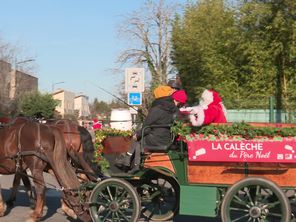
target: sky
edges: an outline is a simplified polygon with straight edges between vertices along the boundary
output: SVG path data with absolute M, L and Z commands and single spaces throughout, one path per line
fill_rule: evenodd
M 57 89 L 61 88 L 67 90 L 72 91 L 77 94 L 84 94 L 89 97 L 90 103 L 95 98 L 109 102 L 114 98 L 97 87 L 101 87 L 113 94 L 117 94 L 119 86 L 124 81 L 124 71 L 115 73 L 113 70 L 118 67 L 116 60 L 120 52 L 127 48 L 126 41 L 118 37 L 118 27 L 123 21 L 123 16 L 135 10 L 138 10 L 143 4 L 145 0 L 1 0 L 0 9 L 0 40 L 20 46 L 23 52 L 16 56 L 17 62 L 24 61 L 24 59 L 33 58 L 34 71 L 33 75 L 38 77 L 40 92 L 51 92 L 53 87 Z M 21 64 L 23 66 L 29 66 L 29 62 Z M 185 2 L 184 0 L 180 0 L 176 2 Z

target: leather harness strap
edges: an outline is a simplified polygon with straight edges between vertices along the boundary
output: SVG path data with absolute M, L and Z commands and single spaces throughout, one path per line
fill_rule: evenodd
M 18 143 L 17 148 L 18 146 L 18 151 L 16 155 L 12 157 L 9 158 L 14 159 L 15 159 L 16 163 L 16 172 L 21 172 L 22 170 L 22 166 L 21 161 L 23 156 L 27 156 L 34 155 L 46 162 L 48 162 L 48 158 L 43 153 L 36 151 L 22 151 L 21 138 L 22 131 L 26 123 L 23 123 L 20 128 L 18 132 Z M 36 123 L 34 124 L 37 124 L 37 143 L 36 145 L 41 149 L 39 150 L 44 150 L 41 144 L 41 135 L 40 124 Z

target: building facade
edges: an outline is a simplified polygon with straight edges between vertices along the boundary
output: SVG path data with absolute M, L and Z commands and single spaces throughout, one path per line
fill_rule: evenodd
M 38 78 L 18 70 L 13 70 L 11 64 L 0 59 L 0 112 L 7 114 L 11 114 L 15 111 L 16 107 L 17 100 L 25 93 L 27 93 L 38 90 Z
M 13 100 L 14 99 L 18 98 L 23 94 L 29 92 L 37 91 L 38 89 L 38 78 L 17 70 L 12 70 L 11 73 L 11 82 L 10 87 L 9 98 Z
M 78 114 L 78 118 L 85 118 L 89 116 L 90 116 L 90 111 L 88 101 L 88 97 L 84 95 L 79 95 L 75 97 L 74 102 L 74 106 L 75 112 L 79 113 Z
M 52 94 L 54 99 L 58 101 L 58 106 L 57 104 L 56 110 L 64 119 L 65 115 L 73 115 L 75 114 L 74 109 L 74 103 L 75 93 L 69 91 L 63 90 L 57 90 Z

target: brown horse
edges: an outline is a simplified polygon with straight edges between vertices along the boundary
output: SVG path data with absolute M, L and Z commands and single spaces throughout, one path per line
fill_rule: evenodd
M 53 125 L 57 127 L 62 131 L 66 145 L 67 151 L 75 167 L 83 169 L 85 175 L 84 179 L 86 180 L 86 177 L 90 180 L 96 180 L 97 165 L 93 164 L 94 152 L 94 148 L 90 134 L 85 128 L 80 126 L 76 123 L 70 120 L 66 119 L 61 119 L 59 120 L 49 120 L 45 123 L 48 125 Z
M 74 197 L 72 193 L 67 191 L 79 188 L 79 182 L 74 172 L 68 162 L 63 135 L 58 128 L 28 121 L 24 122 L 17 122 L 7 125 L 0 129 L 0 174 L 13 174 L 27 169 L 30 169 L 35 186 L 36 194 L 36 203 L 35 208 L 27 221 L 37 221 L 43 216 L 44 196 L 44 192 L 45 188 L 44 184 L 43 172 L 46 166 L 50 165 L 59 183 L 64 189 L 64 194 L 68 205 L 73 206 L 76 213 L 83 221 L 90 221 L 90 218 L 87 212 L 83 212 L 82 206 L 80 206 L 78 198 Z M 5 210 L 5 204 L 0 196 L 0 215 L 4 216 Z
M 61 130 L 66 144 L 67 152 L 73 165 L 75 165 L 75 168 L 82 168 L 86 174 L 81 174 L 81 178 L 84 180 L 96 180 L 95 172 L 99 172 L 97 164 L 93 163 L 94 151 L 94 147 L 92 141 L 91 135 L 85 128 L 78 125 L 74 121 L 68 120 L 63 119 L 61 120 L 49 120 L 46 124 L 50 126 L 55 126 Z M 32 207 L 35 203 L 35 198 L 33 194 L 31 185 L 26 170 L 21 173 L 15 175 L 9 199 L 5 202 L 11 207 L 16 199 L 17 189 L 20 183 L 21 178 L 25 187 Z M 76 216 L 72 209 L 68 208 L 64 201 L 61 201 L 62 205 L 62 210 L 68 215 L 76 219 Z M 28 118 L 23 117 L 18 117 L 13 121 L 18 123 L 30 121 Z M 46 170 L 51 171 L 51 168 Z
M 97 181 L 96 172 L 98 172 L 97 165 L 93 163 L 94 153 L 94 147 L 92 141 L 91 135 L 85 128 L 80 126 L 74 122 L 68 119 L 58 119 L 56 120 L 47 120 L 46 125 L 52 125 L 58 127 L 62 131 L 66 145 L 67 152 L 70 157 L 70 160 L 76 169 L 78 168 L 83 170 L 84 172 L 80 174 L 79 173 L 81 180 L 86 181 L 88 180 Z M 63 200 L 61 200 L 61 207 L 64 212 L 71 217 L 76 218 L 75 212 L 67 206 Z

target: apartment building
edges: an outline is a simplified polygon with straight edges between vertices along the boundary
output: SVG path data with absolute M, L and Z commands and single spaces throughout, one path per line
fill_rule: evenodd
M 65 117 L 65 115 L 77 115 L 78 118 L 88 117 L 90 114 L 88 102 L 88 97 L 84 95 L 80 95 L 76 96 L 74 92 L 72 92 L 65 90 L 61 89 L 56 91 L 52 94 L 54 99 L 58 101 L 58 106 L 56 107 L 56 111 L 63 117 Z
M 75 97 L 74 102 L 74 108 L 77 113 L 78 111 L 78 118 L 84 118 L 89 116 L 90 114 L 89 106 L 88 101 L 88 97 L 84 95 L 79 95 Z
M 56 91 L 52 94 L 54 99 L 58 101 L 58 106 L 57 104 L 56 111 L 63 117 L 65 117 L 65 115 L 74 115 L 74 103 L 75 93 L 68 91 L 61 89 L 63 90 L 58 90 Z
M 0 60 L 0 112 L 8 114 L 14 111 L 16 102 L 19 97 L 25 93 L 27 93 L 38 90 L 38 78 L 35 77 L 29 74 L 25 73 L 21 71 L 12 69 L 12 65 L 10 63 Z

